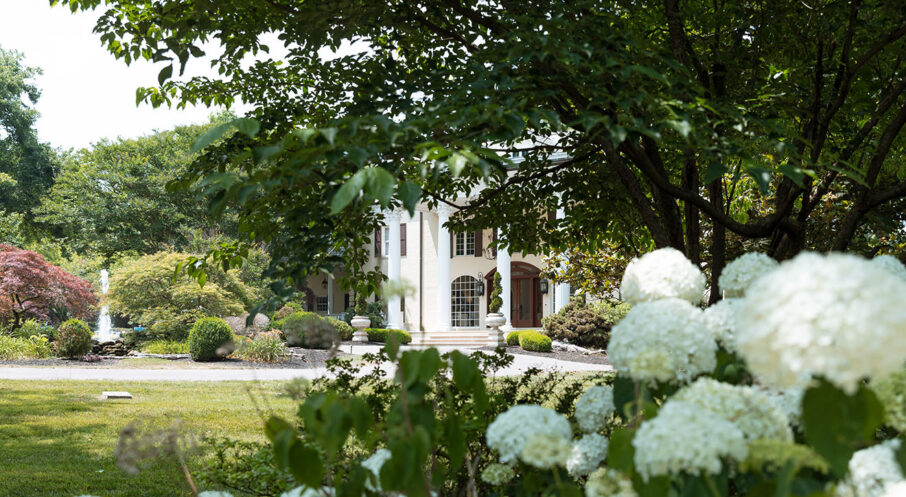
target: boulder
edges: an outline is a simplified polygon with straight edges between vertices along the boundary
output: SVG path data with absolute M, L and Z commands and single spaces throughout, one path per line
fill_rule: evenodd
M 226 317 L 224 319 L 231 328 L 235 334 L 240 335 L 250 336 L 262 331 L 265 331 L 270 323 L 270 319 L 263 314 L 260 313 L 255 315 L 255 317 L 251 326 L 245 326 L 249 315 L 245 314 L 241 316 Z

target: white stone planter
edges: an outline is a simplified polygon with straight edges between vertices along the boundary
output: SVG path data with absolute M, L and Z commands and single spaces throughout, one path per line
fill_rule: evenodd
M 485 322 L 490 327 L 488 341 L 488 345 L 496 347 L 500 347 L 507 346 L 503 332 L 500 328 L 502 325 L 506 324 L 506 319 L 502 313 L 489 313 L 486 318 Z
M 355 315 L 351 320 L 351 324 L 356 330 L 353 335 L 352 341 L 357 342 L 368 342 L 368 337 L 364 329 L 369 327 L 371 323 L 370 319 L 366 316 Z

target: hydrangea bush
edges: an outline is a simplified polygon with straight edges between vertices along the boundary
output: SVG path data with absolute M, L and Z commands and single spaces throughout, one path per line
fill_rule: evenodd
M 422 433 L 412 409 L 423 401 L 421 381 L 432 382 L 424 371 L 437 371 L 436 355 L 430 351 L 408 351 L 400 357 L 396 381 L 400 389 L 397 421 L 406 443 L 384 433 L 380 482 L 385 495 L 428 495 L 451 487 L 449 466 L 430 455 L 451 442 L 451 423 L 457 428 L 484 424 L 483 437 L 458 446 L 451 461 L 468 469 L 466 479 L 452 484 L 457 493 L 490 487 L 489 495 L 650 496 L 894 496 L 905 487 L 902 465 L 906 458 L 896 427 L 885 425 L 884 407 L 869 384 L 885 384 L 886 399 L 902 397 L 887 391 L 903 382 L 880 381 L 902 370 L 906 356 L 906 307 L 898 304 L 906 288 L 895 267 L 849 255 L 806 253 L 780 264 L 751 253 L 730 264 L 719 285 L 730 298 L 704 310 L 697 307 L 704 292 L 704 275 L 678 252 L 666 249 L 649 253 L 630 264 L 623 281 L 623 295 L 634 307 L 613 329 L 608 354 L 618 373 L 612 385 L 590 385 L 570 407 L 572 415 L 534 403 L 511 406 L 492 417 L 474 416 L 488 392 L 482 370 L 463 366 L 475 358 L 447 357 L 460 404 L 447 404 L 449 409 L 468 407 L 455 414 L 436 403 L 427 418 L 445 420 Z M 304 431 L 312 452 L 304 464 L 312 464 L 327 444 L 310 431 Z M 376 480 L 370 457 L 359 460 L 367 482 Z M 338 493 L 353 484 L 333 482 Z M 330 482 L 311 478 L 311 489 Z M 274 436 L 276 454 L 284 442 Z
M 274 417 L 265 423 L 276 466 L 299 482 L 298 496 L 398 496 L 483 495 L 600 497 L 731 496 L 891 497 L 904 495 L 906 449 L 900 439 L 898 416 L 888 416 L 872 385 L 896 389 L 906 357 L 906 313 L 897 302 L 906 292 L 906 282 L 891 270 L 853 255 L 805 253 L 747 280 L 738 299 L 705 312 L 694 305 L 704 290 L 695 266 L 668 250 L 645 255 L 627 269 L 628 292 L 635 305 L 614 329 L 609 352 L 617 376 L 590 385 L 561 378 L 540 383 L 528 396 L 513 393 L 538 378 L 533 373 L 521 378 L 496 378 L 493 373 L 508 361 L 504 356 L 440 354 L 434 349 L 401 351 L 391 342 L 368 367 L 334 364 L 333 380 L 305 391 L 296 423 Z M 883 397 L 900 409 L 900 396 L 887 392 Z M 398 367 L 391 373 L 377 365 L 392 360 Z

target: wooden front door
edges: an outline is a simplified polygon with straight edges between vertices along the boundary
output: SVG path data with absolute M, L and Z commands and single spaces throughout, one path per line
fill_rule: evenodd
M 513 277 L 511 283 L 511 318 L 512 326 L 517 328 L 536 327 L 540 326 L 540 308 L 541 302 L 539 278 L 535 277 Z

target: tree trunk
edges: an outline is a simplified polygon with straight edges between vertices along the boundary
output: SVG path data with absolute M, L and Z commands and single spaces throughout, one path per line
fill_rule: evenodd
M 695 265 L 700 265 L 701 261 L 700 218 L 698 208 L 690 202 L 684 202 L 686 255 Z M 699 191 L 699 180 L 695 157 L 688 157 L 684 163 L 683 176 L 683 188 L 690 191 Z
M 718 222 L 712 222 L 713 230 L 711 245 L 711 287 L 709 303 L 712 304 L 720 300 L 721 295 L 718 283 L 719 278 L 726 263 L 726 228 Z M 722 199 L 723 191 L 721 179 L 717 179 L 709 184 L 708 188 L 711 201 L 714 205 L 723 205 Z

